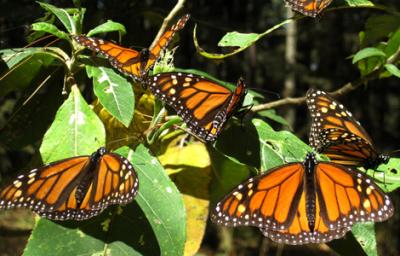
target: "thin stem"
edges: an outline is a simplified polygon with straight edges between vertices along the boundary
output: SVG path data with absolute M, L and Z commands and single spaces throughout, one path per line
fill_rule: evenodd
M 367 83 L 368 81 L 373 80 L 379 78 L 381 73 L 383 69 L 383 65 L 367 75 L 356 80 L 352 82 L 348 82 L 338 89 L 330 93 L 333 97 L 338 96 L 342 96 L 356 89 L 362 85 Z M 255 106 L 250 110 L 253 112 L 257 112 L 283 106 L 300 105 L 306 103 L 306 97 L 297 97 L 295 98 L 289 97 L 278 100 Z M 395 64 L 400 58 L 400 48 L 399 50 L 389 58 L 386 64 Z

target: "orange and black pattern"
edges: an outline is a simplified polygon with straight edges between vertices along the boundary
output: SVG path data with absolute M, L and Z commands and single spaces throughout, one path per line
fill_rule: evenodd
M 0 209 L 6 209 L 18 207 L 26 207 L 43 217 L 55 220 L 82 220 L 90 218 L 97 215 L 110 205 L 115 204 L 126 204 L 132 201 L 138 191 L 138 177 L 133 167 L 127 159 L 115 153 L 108 153 L 104 148 L 100 148 L 90 156 L 80 156 L 69 158 L 54 162 L 37 169 L 32 170 L 26 174 L 18 176 L 15 180 L 0 190 Z
M 211 220 L 216 223 L 227 226 L 256 226 L 262 231 L 264 235 L 277 242 L 297 245 L 299 244 L 327 242 L 344 236 L 356 222 L 372 221 L 376 222 L 385 220 L 392 216 L 394 210 L 390 198 L 367 176 L 353 169 L 329 162 L 318 162 L 313 153 L 309 153 L 304 162 L 291 163 L 274 168 L 261 175 L 251 178 L 238 186 L 222 200 L 218 202 L 211 216 Z
M 231 91 L 225 87 L 215 82 L 204 77 L 188 73 L 171 72 L 169 73 L 161 73 L 148 78 L 147 84 L 152 92 L 156 96 L 176 110 L 178 115 L 183 119 L 192 133 L 204 141 L 214 141 L 218 136 L 225 123 L 229 118 L 242 104 L 246 92 L 245 85 L 242 79 L 239 79 L 235 91 Z
M 376 151 L 371 138 L 359 122 L 353 118 L 351 113 L 341 104 L 336 101 L 325 92 L 318 90 L 310 89 L 307 93 L 307 104 L 311 114 L 312 121 L 310 134 L 309 138 L 311 146 L 315 148 L 320 153 L 324 153 L 334 162 L 348 166 L 361 166 L 374 169 L 380 164 L 388 162 L 389 156 L 380 154 Z
M 155 46 L 150 49 L 145 48 L 145 49 L 138 51 L 120 46 L 112 42 L 96 38 L 87 37 L 83 35 L 77 35 L 73 38 L 79 43 L 87 47 L 92 50 L 102 54 L 108 58 L 112 66 L 116 68 L 121 72 L 130 76 L 140 82 L 146 77 L 149 71 L 160 57 L 161 53 L 169 44 L 176 32 L 180 30 L 184 27 L 190 16 L 186 14 L 178 20 L 179 21 L 162 35 L 155 45 Z
M 331 0 L 284 0 L 287 5 L 293 10 L 301 13 L 307 16 L 315 17 L 323 10 L 333 1 Z

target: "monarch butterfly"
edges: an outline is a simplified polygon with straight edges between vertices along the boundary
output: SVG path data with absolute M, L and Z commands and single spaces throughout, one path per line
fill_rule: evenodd
M 307 16 L 315 17 L 333 1 L 331 0 L 284 0 L 287 5 L 295 11 L 297 11 Z
M 77 156 L 50 163 L 40 168 L 34 169 L 27 173 L 19 176 L 13 181 L 0 190 L 0 209 L 7 209 L 17 207 L 27 207 L 41 216 L 49 219 L 58 220 L 82 220 L 90 218 L 99 214 L 111 204 L 126 204 L 132 201 L 138 191 L 139 182 L 137 174 L 128 160 L 120 155 L 113 153 L 108 153 L 104 147 L 100 148 L 90 156 Z
M 182 29 L 185 25 L 190 16 L 188 13 L 178 20 L 179 21 L 163 34 L 157 42 L 155 46 L 150 49 L 145 48 L 139 52 L 129 48 L 125 48 L 114 43 L 97 38 L 92 38 L 81 35 L 77 35 L 73 37 L 76 41 L 92 50 L 100 53 L 106 56 L 109 60 L 111 64 L 121 72 L 130 76 L 135 80 L 141 82 L 147 75 L 149 71 L 154 65 L 159 58 L 161 53 L 168 45 L 176 32 Z
M 203 140 L 212 142 L 216 139 L 224 125 L 229 118 L 242 104 L 246 93 L 244 81 L 240 78 L 234 92 L 219 84 L 202 76 L 188 73 L 171 72 L 169 73 L 161 73 L 148 78 L 147 84 L 154 95 L 158 97 L 177 111 L 177 113 L 184 121 L 193 134 Z
M 277 242 L 291 244 L 321 243 L 342 237 L 356 222 L 375 221 L 383 221 L 392 216 L 394 210 L 390 198 L 367 176 L 355 170 L 330 162 L 318 162 L 313 153 L 308 153 L 304 161 L 286 164 L 272 169 L 258 176 L 251 178 L 238 186 L 217 204 L 211 216 L 212 221 L 225 226 L 257 226 L 264 235 Z
M 373 145 L 372 140 L 360 123 L 353 118 L 351 113 L 341 104 L 336 101 L 325 92 L 319 90 L 309 89 L 306 96 L 308 107 L 311 113 L 312 121 L 311 130 L 309 138 L 311 146 L 315 148 L 320 153 L 324 153 L 334 162 L 348 166 L 362 166 L 368 169 L 374 169 L 381 164 L 389 162 L 389 156 L 377 153 Z

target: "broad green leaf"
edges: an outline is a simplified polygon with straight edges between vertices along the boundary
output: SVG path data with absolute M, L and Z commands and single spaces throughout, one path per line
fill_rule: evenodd
M 136 201 L 145 215 L 153 230 L 158 242 L 160 250 L 160 255 L 183 255 L 185 245 L 186 231 L 186 215 L 183 200 L 178 190 L 175 185 L 166 174 L 163 168 L 156 158 L 150 155 L 147 149 L 143 145 L 139 145 L 134 152 L 129 154 L 128 158 L 134 165 L 139 177 L 140 184 L 139 192 Z
M 352 232 L 356 239 L 363 249 L 368 256 L 376 256 L 378 255 L 377 251 L 377 247 L 375 233 L 374 224 L 373 222 L 371 223 L 364 223 L 360 224 L 360 223 L 354 225 L 352 229 Z
M 184 255 L 193 255 L 199 250 L 205 231 L 208 216 L 209 206 L 209 188 L 211 177 L 211 173 L 210 158 L 206 147 L 203 143 L 199 142 L 192 143 L 182 147 L 179 143 L 183 136 L 178 136 L 173 139 L 168 141 L 167 147 L 164 153 L 158 157 L 167 172 L 171 177 L 181 193 L 183 198 L 186 210 L 186 236 L 185 251 Z
M 61 22 L 65 27 L 70 34 L 75 34 L 77 33 L 75 25 L 75 22 L 73 18 L 68 12 L 67 10 L 61 8 L 57 8 L 56 6 L 49 4 L 41 2 L 38 2 L 39 5 L 44 9 L 50 12 L 56 16 Z
M 114 70 L 109 68 L 102 67 L 98 67 L 90 66 L 86 65 L 86 69 L 87 75 L 93 79 L 93 87 L 95 95 L 97 96 L 100 102 L 108 112 L 121 122 L 124 126 L 128 127 L 133 117 L 135 102 L 132 86 L 126 79 L 114 72 Z
M 64 32 L 58 29 L 55 25 L 44 22 L 38 22 L 32 24 L 32 30 L 37 31 L 41 31 L 46 32 L 55 36 L 62 39 L 69 40 L 70 40 L 69 35 Z
M 268 124 L 263 121 L 259 119 L 255 119 L 252 121 L 257 131 L 260 145 L 261 163 L 262 170 L 267 170 L 273 167 L 292 162 L 303 161 L 306 154 L 313 151 L 309 146 L 299 139 L 293 134 L 287 131 L 274 131 Z
M 126 34 L 126 30 L 124 25 L 120 23 L 109 20 L 106 20 L 108 21 L 90 30 L 87 34 L 87 36 L 92 36 L 96 34 L 103 33 L 111 32 L 115 31 L 119 33 L 121 35 L 119 36 L 124 35 Z
M 200 47 L 196 34 L 197 26 L 194 27 L 193 34 L 193 38 L 194 44 L 198 53 L 204 57 L 211 59 L 223 59 L 232 56 L 245 50 L 252 45 L 265 36 L 280 28 L 289 23 L 297 19 L 302 18 L 299 17 L 288 19 L 268 29 L 264 32 L 259 34 L 253 33 L 247 33 L 249 34 L 234 32 L 230 32 L 225 35 L 220 41 L 218 45 L 221 46 L 238 46 L 240 47 L 230 52 L 225 54 L 215 53 L 206 52 L 205 50 Z
M 259 34 L 253 33 L 241 33 L 234 31 L 235 32 L 230 32 L 224 35 L 222 39 L 219 41 L 218 46 L 221 47 L 248 47 L 256 41 L 258 40 L 259 36 Z
M 400 69 L 396 66 L 392 64 L 385 64 L 384 66 L 386 70 L 392 74 L 393 75 L 399 78 L 400 78 Z
M 386 57 L 386 54 L 380 49 L 373 47 L 367 47 L 369 48 L 365 48 L 357 52 L 354 56 L 352 62 L 354 64 L 360 61 L 361 60 L 371 57 Z
M 55 119 L 51 126 L 44 136 L 40 151 L 42 155 L 42 158 L 45 163 L 65 158 L 67 156 L 73 156 L 85 154 L 90 154 L 96 150 L 99 146 L 104 146 L 105 140 L 105 131 L 102 123 L 81 95 L 77 87 L 73 86 L 71 89 L 70 95 L 57 112 Z

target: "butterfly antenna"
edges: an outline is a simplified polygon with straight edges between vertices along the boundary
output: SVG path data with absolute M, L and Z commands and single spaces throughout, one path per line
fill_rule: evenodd
M 396 149 L 398 150 L 395 150 L 389 153 L 389 157 L 393 157 L 397 156 L 400 157 L 400 149 Z

